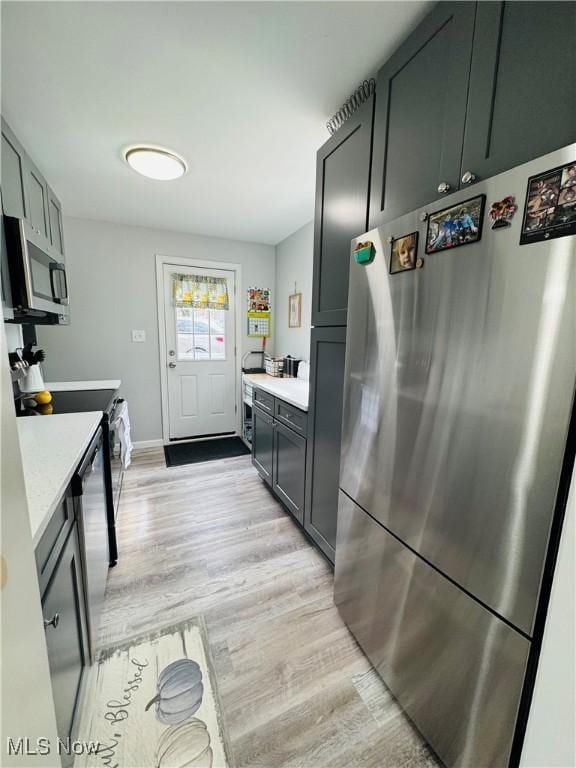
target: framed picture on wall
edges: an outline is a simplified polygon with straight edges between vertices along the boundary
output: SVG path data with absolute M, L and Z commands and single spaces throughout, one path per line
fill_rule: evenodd
M 289 294 L 288 312 L 289 310 L 288 325 L 291 328 L 297 328 L 301 327 L 301 301 L 302 293 L 295 293 L 290 295 Z

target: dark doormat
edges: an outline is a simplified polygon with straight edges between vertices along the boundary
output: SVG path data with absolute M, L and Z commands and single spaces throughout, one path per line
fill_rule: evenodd
M 249 450 L 239 437 L 223 438 L 186 443 L 181 443 L 164 446 L 165 458 L 167 467 L 186 465 L 192 463 L 204 462 L 219 459 L 236 457 L 249 454 Z

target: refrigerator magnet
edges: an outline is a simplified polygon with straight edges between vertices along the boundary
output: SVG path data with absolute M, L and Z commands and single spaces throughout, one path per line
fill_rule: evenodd
M 521 245 L 576 234 L 576 162 L 572 162 L 538 175 L 530 177 L 528 181 L 520 241 Z
M 428 216 L 425 253 L 430 254 L 447 250 L 477 242 L 481 239 L 483 218 L 486 196 L 482 194 L 458 203 L 450 207 L 440 210 Z
M 415 269 L 417 265 L 418 231 L 393 239 L 391 245 L 390 268 L 390 274 L 394 274 Z
M 495 229 L 506 228 L 511 226 L 511 221 L 515 214 L 518 207 L 512 194 L 499 201 L 494 202 L 491 207 L 489 212 L 489 216 L 492 221 L 491 229 Z
M 372 262 L 375 254 L 375 249 L 373 243 L 368 241 L 364 243 L 358 243 L 354 251 L 354 257 L 357 264 L 364 265 L 368 264 Z

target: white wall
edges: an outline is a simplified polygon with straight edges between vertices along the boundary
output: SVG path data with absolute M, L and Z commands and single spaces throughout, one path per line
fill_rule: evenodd
M 576 615 L 575 611 L 576 593 L 575 547 L 576 533 L 575 527 L 576 511 L 576 469 L 573 474 L 552 589 L 547 619 L 521 762 L 522 768 L 574 768 L 576 764 Z
M 1 475 L 0 496 L 1 520 L 1 547 L 0 580 L 2 670 L 0 754 L 0 764 L 4 766 L 60 766 L 60 761 L 54 751 L 56 747 L 56 723 L 52 697 L 44 628 L 26 499 L 21 457 L 17 432 L 4 329 L 0 328 L 1 429 L 0 434 Z M 32 748 L 40 737 L 49 738 L 53 752 L 46 756 L 7 756 L 8 737 L 16 740 L 20 737 L 30 737 Z
M 4 326 L 6 334 L 6 338 L 7 348 L 10 352 L 22 347 L 23 347 L 22 326 L 18 324 L 9 323 L 5 323 Z
M 311 304 L 313 261 L 313 222 L 309 222 L 276 246 L 275 335 L 275 353 L 283 356 L 289 355 L 309 361 L 310 349 Z M 288 296 L 293 293 L 295 281 L 297 292 L 302 292 L 301 328 L 288 328 Z
M 68 277 L 71 300 L 71 322 L 69 326 L 37 327 L 38 344 L 48 353 L 44 369 L 46 380 L 122 379 L 121 393 L 129 404 L 134 441 L 158 440 L 162 438 L 161 419 L 160 372 L 156 294 L 155 255 L 197 258 L 241 264 L 243 284 L 238 299 L 245 303 L 246 289 L 251 285 L 275 288 L 275 252 L 273 246 L 214 238 L 84 219 L 66 218 L 64 224 Z M 146 330 L 146 343 L 131 343 L 130 329 Z M 254 340 L 249 340 L 244 327 L 242 349 L 255 349 Z

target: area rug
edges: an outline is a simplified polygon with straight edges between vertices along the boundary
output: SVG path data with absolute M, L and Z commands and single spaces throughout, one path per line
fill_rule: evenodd
M 249 450 L 239 437 L 228 437 L 196 442 L 172 444 L 164 447 L 166 463 L 168 467 L 184 465 L 192 463 L 203 462 L 219 459 L 231 458 L 249 454 Z
M 90 673 L 84 708 L 77 739 L 87 745 L 85 752 L 75 757 L 74 768 L 101 766 L 113 768 L 226 768 L 231 764 L 204 623 L 196 618 L 130 640 L 103 651 Z

